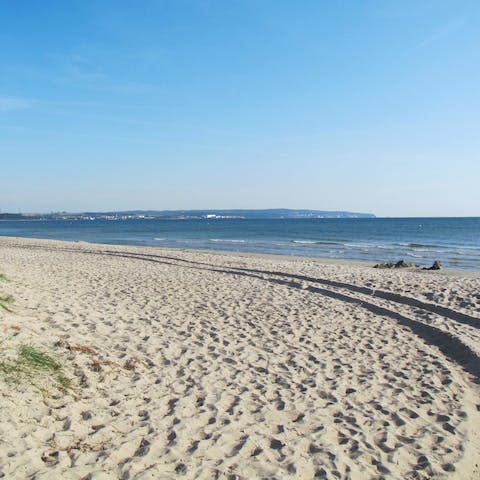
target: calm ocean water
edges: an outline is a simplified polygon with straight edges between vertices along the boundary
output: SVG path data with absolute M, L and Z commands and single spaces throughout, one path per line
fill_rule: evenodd
M 180 248 L 280 254 L 313 257 L 324 257 L 379 262 L 396 261 L 402 258 L 428 267 L 435 260 L 440 260 L 445 268 L 480 270 L 480 218 L 385 218 L 363 219 L 258 219 L 170 220 L 148 219 L 110 221 L 106 220 L 84 221 L 0 221 L 0 235 L 15 236 L 126 245 L 137 245 Z

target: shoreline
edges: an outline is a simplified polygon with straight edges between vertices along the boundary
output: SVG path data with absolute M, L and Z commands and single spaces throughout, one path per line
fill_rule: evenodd
M 96 247 L 106 247 L 147 250 L 151 249 L 156 251 L 195 253 L 210 255 L 253 258 L 277 260 L 296 261 L 307 261 L 317 263 L 320 265 L 342 265 L 347 266 L 373 268 L 375 264 L 384 262 L 376 262 L 366 261 L 344 258 L 337 258 L 302 255 L 293 255 L 278 253 L 244 252 L 231 250 L 199 249 L 178 248 L 149 245 L 138 245 L 107 243 L 99 243 L 80 240 L 61 240 L 41 238 L 8 236 L 4 235 L 0 235 L 0 243 L 3 239 L 7 240 L 30 240 L 34 242 L 55 242 L 64 243 L 67 245 L 90 245 Z M 423 270 L 424 266 L 420 265 L 419 267 L 380 269 L 401 272 L 412 272 L 426 274 L 435 274 L 474 278 L 480 278 L 480 270 L 443 268 L 437 271 Z
M 371 479 L 380 475 L 389 480 L 417 475 L 422 479 L 435 478 L 475 480 L 479 475 L 480 437 L 475 428 L 480 422 L 480 281 L 478 275 L 398 269 L 378 270 L 364 263 L 273 255 L 187 250 L 0 237 L 0 271 L 10 280 L 0 282 L 0 295 L 12 295 L 15 300 L 6 312 L 1 310 L 3 355 L 13 359 L 22 345 L 33 345 L 57 358 L 74 387 L 64 391 L 47 379 L 41 394 L 28 381 L 11 385 L 0 394 L 0 434 L 7 440 L 0 448 L 0 468 L 7 478 L 93 478 L 213 478 L 312 478 Z
M 70 241 L 81 240 L 96 243 L 145 246 L 172 248 L 275 254 L 292 256 L 340 259 L 377 263 L 396 262 L 401 259 L 419 264 L 427 269 L 436 261 L 440 261 L 444 268 L 455 270 L 480 272 L 480 249 L 476 240 L 480 227 L 480 218 L 443 218 L 381 218 L 378 225 L 370 219 L 364 219 L 366 223 L 352 221 L 356 219 L 311 219 L 245 220 L 241 223 L 230 219 L 216 220 L 138 220 L 114 222 L 105 220 L 93 221 L 44 221 L 36 226 L 27 222 L 2 224 L 1 233 L 10 236 L 39 237 Z

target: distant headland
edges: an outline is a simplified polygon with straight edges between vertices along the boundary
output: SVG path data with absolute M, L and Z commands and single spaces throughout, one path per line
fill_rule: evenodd
M 72 212 L 30 213 L 0 213 L 0 220 L 119 220 L 142 219 L 261 219 L 283 219 L 330 218 L 375 218 L 375 214 L 344 211 L 331 211 L 300 209 L 246 209 L 216 210 L 140 210 L 95 212 Z

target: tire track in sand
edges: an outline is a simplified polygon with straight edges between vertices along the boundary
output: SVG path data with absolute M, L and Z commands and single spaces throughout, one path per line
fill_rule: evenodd
M 476 317 L 459 312 L 449 308 L 386 291 L 369 288 L 338 281 L 283 272 L 240 267 L 218 267 L 210 263 L 187 260 L 171 256 L 112 250 L 97 250 L 81 248 L 53 247 L 41 245 L 29 245 L 24 248 L 36 248 L 41 250 L 75 252 L 86 254 L 120 257 L 191 269 L 203 270 L 225 274 L 244 276 L 307 291 L 329 297 L 350 304 L 354 304 L 375 314 L 386 317 L 409 329 L 426 343 L 439 349 L 444 356 L 461 366 L 471 375 L 476 383 L 480 383 L 480 356 L 468 345 L 455 335 L 440 328 L 409 317 L 396 311 L 374 303 L 376 297 L 389 302 L 423 310 L 445 317 L 455 322 L 466 324 L 475 328 L 480 328 L 480 320 Z M 294 280 L 323 285 L 331 288 L 323 288 L 316 286 L 307 286 Z M 357 296 L 341 293 L 338 289 L 343 289 L 361 296 Z M 7 245 L 19 248 L 24 247 L 14 243 Z M 369 301 L 365 300 L 364 295 L 369 297 Z

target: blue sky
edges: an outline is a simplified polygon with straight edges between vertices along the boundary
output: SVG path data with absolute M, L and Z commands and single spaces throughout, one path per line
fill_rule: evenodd
M 0 208 L 5 211 L 225 208 L 261 208 L 280 207 L 362 211 L 384 216 L 480 216 L 480 2 L 476 0 L 327 0 L 323 1 L 245 0 L 32 1 L 3 0 L 0 5 L 0 157 L 1 165 Z

